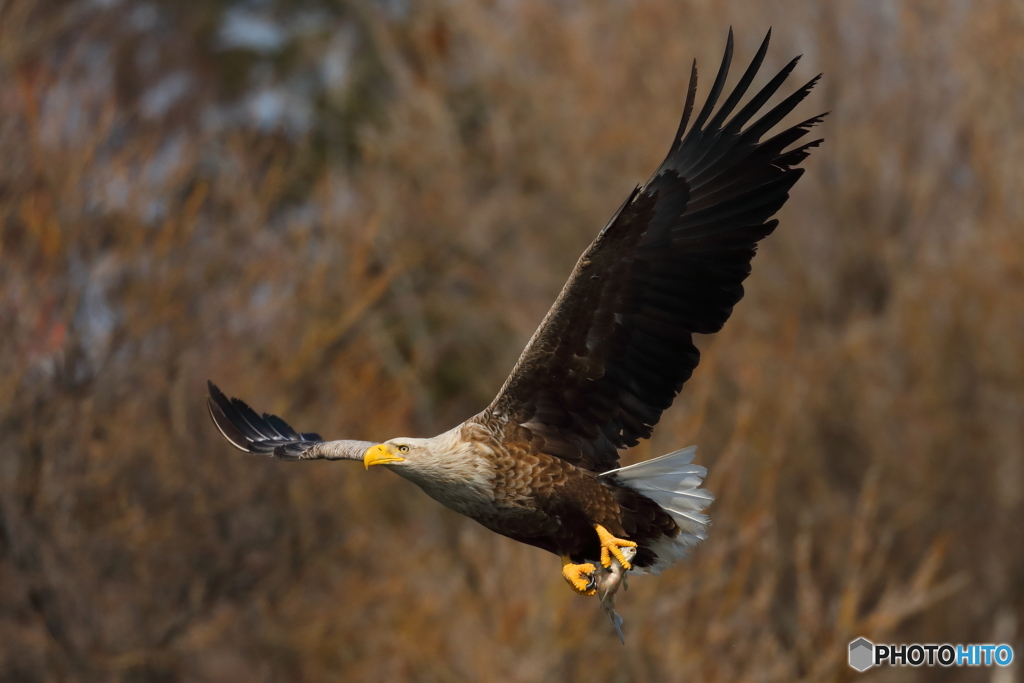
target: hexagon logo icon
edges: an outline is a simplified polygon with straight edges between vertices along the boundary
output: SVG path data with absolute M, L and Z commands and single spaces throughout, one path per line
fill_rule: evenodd
M 849 645 L 849 665 L 857 671 L 862 672 L 873 666 L 873 654 L 874 644 L 866 639 L 862 637 L 852 641 Z

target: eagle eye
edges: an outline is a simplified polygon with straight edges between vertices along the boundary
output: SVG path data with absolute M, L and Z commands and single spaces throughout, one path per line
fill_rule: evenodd
M 398 448 L 399 452 L 404 453 L 408 453 L 409 451 L 409 446 L 407 445 L 400 445 Z

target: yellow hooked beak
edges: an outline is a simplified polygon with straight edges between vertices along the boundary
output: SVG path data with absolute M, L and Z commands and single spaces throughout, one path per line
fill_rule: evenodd
M 368 449 L 365 453 L 363 459 L 364 464 L 367 469 L 373 465 L 389 464 L 406 460 L 399 456 L 394 453 L 390 446 L 383 444 L 378 444 Z

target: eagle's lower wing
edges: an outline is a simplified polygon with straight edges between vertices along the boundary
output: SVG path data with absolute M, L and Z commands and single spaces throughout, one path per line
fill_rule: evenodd
M 650 436 L 663 411 L 668 408 L 700 360 L 691 335 L 718 332 L 743 294 L 742 282 L 749 274 L 757 242 L 772 232 L 778 221 L 771 220 L 804 170 L 795 168 L 821 140 L 785 151 L 823 117 L 813 117 L 763 142 L 759 139 L 804 99 L 818 78 L 812 80 L 744 129 L 792 71 L 799 58 L 793 60 L 726 123 L 750 84 L 766 54 L 770 31 L 752 62 L 720 109 L 711 117 L 727 76 L 733 50 L 731 30 L 724 58 L 707 101 L 686 133 L 696 91 L 696 67 L 694 63 L 682 122 L 667 157 L 647 183 L 633 191 L 578 262 L 565 287 L 528 344 L 503 389 L 479 419 L 524 426 L 535 448 L 595 472 L 615 468 L 619 450 Z
M 240 399 L 227 397 L 212 382 L 208 382 L 208 408 L 214 423 L 226 440 L 240 450 L 251 453 L 269 455 L 288 461 L 313 459 L 348 460 L 361 460 L 366 450 L 375 444 L 369 442 L 349 440 L 325 441 L 316 433 L 299 433 L 277 416 L 265 413 L 261 416 Z

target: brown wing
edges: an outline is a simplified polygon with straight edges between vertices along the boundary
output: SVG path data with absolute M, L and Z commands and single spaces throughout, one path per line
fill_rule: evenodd
M 749 274 L 757 242 L 772 232 L 778 221 L 771 220 L 804 170 L 795 168 L 821 140 L 785 151 L 823 117 L 818 116 L 790 128 L 763 142 L 759 139 L 807 96 L 817 77 L 744 129 L 790 74 L 799 58 L 793 60 L 726 123 L 753 79 L 767 51 L 770 32 L 738 84 L 715 115 L 711 116 L 729 70 L 734 39 L 730 30 L 725 56 L 707 101 L 684 138 L 696 91 L 696 67 L 694 63 L 683 118 L 667 158 L 647 183 L 633 191 L 578 262 L 565 287 L 528 344 L 502 389 L 481 419 L 522 426 L 537 449 L 593 471 L 607 471 L 617 465 L 618 451 L 650 436 L 663 411 L 668 408 L 700 360 L 691 335 L 718 332 L 743 294 L 742 282 Z
M 289 461 L 318 459 L 341 460 L 362 460 L 364 452 L 374 444 L 370 442 L 347 440 L 325 441 L 316 433 L 298 433 L 279 417 L 265 413 L 261 416 L 240 399 L 226 397 L 213 382 L 208 381 L 208 410 L 217 429 L 230 444 L 245 452 L 272 456 Z

